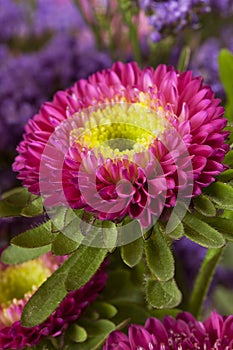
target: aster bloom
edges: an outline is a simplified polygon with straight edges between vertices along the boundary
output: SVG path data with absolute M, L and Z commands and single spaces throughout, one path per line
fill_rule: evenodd
M 221 163 L 229 146 L 224 142 L 229 132 L 223 131 L 227 121 L 222 116 L 224 111 L 209 86 L 203 86 L 201 77 L 193 77 L 191 70 L 180 74 L 172 67 L 160 65 L 156 69 L 150 68 L 140 69 L 135 62 L 126 64 L 118 62 L 110 69 L 91 75 L 88 80 L 81 80 L 68 90 L 56 93 L 52 102 L 43 103 L 40 111 L 25 127 L 24 139 L 18 147 L 18 155 L 13 166 L 14 170 L 19 172 L 18 177 L 31 192 L 38 195 L 41 191 L 47 206 L 66 204 L 73 208 L 82 208 L 93 213 L 101 220 L 120 220 L 126 216 L 139 219 L 143 227 L 148 227 L 153 221 L 152 217 L 159 217 L 164 208 L 171 208 L 175 206 L 179 197 L 189 199 L 201 193 L 202 189 L 214 181 L 216 176 L 225 169 Z
M 144 350 L 171 350 L 184 350 L 201 349 L 210 350 L 215 349 L 222 350 L 231 349 L 233 345 L 233 316 L 223 317 L 213 310 L 210 316 L 203 322 L 196 320 L 189 312 L 182 312 L 175 319 L 169 315 L 165 317 L 162 322 L 155 318 L 148 318 L 144 326 L 138 325 L 130 325 L 128 331 L 128 335 L 118 331 L 111 333 L 106 343 L 102 350 L 111 350 L 115 349 L 120 350 L 133 350 L 137 349 Z
M 23 308 L 32 295 L 37 289 L 59 266 L 66 257 L 55 257 L 48 253 L 37 259 L 17 265 L 8 266 L 1 264 L 0 271 L 1 276 L 0 293 L 0 349 L 20 349 L 26 346 L 32 346 L 38 343 L 40 339 L 46 336 L 56 337 L 66 330 L 69 324 L 77 320 L 82 312 L 91 302 L 95 300 L 99 293 L 104 287 L 106 280 L 106 274 L 100 269 L 92 278 L 88 283 L 78 290 L 70 292 L 61 303 L 55 311 L 51 314 L 47 320 L 40 324 L 31 328 L 26 328 L 21 325 L 20 320 Z

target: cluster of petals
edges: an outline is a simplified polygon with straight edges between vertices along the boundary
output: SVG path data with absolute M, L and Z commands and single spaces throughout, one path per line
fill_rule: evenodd
M 81 79 L 71 88 L 56 93 L 52 101 L 43 104 L 39 113 L 32 118 L 26 126 L 23 140 L 18 147 L 18 153 L 13 168 L 19 173 L 18 177 L 32 193 L 39 194 L 42 185 L 47 205 L 52 206 L 67 203 L 70 207 L 78 209 L 82 208 L 95 214 L 99 219 L 119 221 L 126 216 L 139 219 L 143 227 L 149 227 L 154 216 L 158 217 L 164 209 L 175 207 L 178 197 L 189 198 L 200 194 L 203 188 L 215 181 L 215 176 L 221 173 L 225 168 L 222 162 L 228 149 L 226 142 L 228 132 L 224 130 L 227 121 L 223 117 L 224 109 L 220 105 L 220 100 L 215 98 L 211 88 L 204 85 L 201 77 L 194 77 L 191 71 L 179 72 L 172 67 L 161 64 L 156 69 L 148 68 L 140 69 L 135 62 L 125 64 L 118 62 L 110 68 L 93 74 L 87 80 Z M 90 108 L 97 108 L 101 105 L 110 105 L 123 102 L 131 104 L 145 105 L 155 112 L 155 118 L 162 118 L 169 124 L 150 144 L 145 151 L 134 155 L 132 160 L 126 155 L 106 158 L 104 154 L 97 154 L 90 146 L 71 141 L 70 136 L 74 128 L 82 128 L 81 114 Z M 132 122 L 129 118 L 128 123 Z
M 38 325 L 30 328 L 22 327 L 20 320 L 24 306 L 30 298 L 33 292 L 26 293 L 22 299 L 13 299 L 9 305 L 0 305 L 0 348 L 16 350 L 36 345 L 44 337 L 56 337 L 62 334 L 67 328 L 69 324 L 75 322 L 90 303 L 96 299 L 99 293 L 104 287 L 106 282 L 107 276 L 101 267 L 86 285 L 77 290 L 69 292 L 57 308 L 45 321 Z M 49 253 L 43 257 L 44 267 L 50 270 L 51 274 L 55 271 L 64 259 L 65 258 L 53 256 Z
M 102 350 L 136 350 L 192 350 L 196 349 L 205 350 L 210 350 L 214 349 L 219 350 L 233 349 L 233 315 L 223 317 L 214 311 L 213 311 L 209 317 L 203 322 L 196 320 L 189 312 L 181 312 L 175 319 L 171 316 L 167 316 L 161 321 L 155 318 L 148 318 L 144 326 L 138 325 L 130 325 L 128 331 L 128 335 L 118 331 L 111 333 L 106 342 Z

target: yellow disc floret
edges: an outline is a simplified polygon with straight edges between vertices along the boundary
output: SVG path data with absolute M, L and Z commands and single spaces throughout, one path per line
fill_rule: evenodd
M 10 304 L 13 299 L 22 299 L 26 293 L 32 292 L 36 287 L 38 288 L 47 278 L 51 273 L 49 269 L 45 267 L 40 258 L 31 261 L 16 265 L 9 266 L 0 270 L 0 277 L 1 281 L 0 288 L 0 305 L 6 305 Z
M 99 106 L 95 109 L 91 111 L 88 111 L 88 116 L 84 124 L 83 128 L 74 129 L 71 133 L 71 137 L 73 141 L 81 144 L 85 147 L 93 149 L 101 153 L 106 157 L 117 157 L 126 155 L 130 158 L 132 158 L 134 154 L 146 150 L 152 142 L 155 139 L 164 131 L 166 124 L 166 120 L 156 113 L 156 111 L 147 107 L 140 103 L 134 103 L 130 104 L 125 102 L 117 103 Z M 85 110 L 80 113 L 85 113 Z

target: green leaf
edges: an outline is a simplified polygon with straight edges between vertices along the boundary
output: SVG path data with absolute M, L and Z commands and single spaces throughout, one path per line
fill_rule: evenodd
M 70 239 L 76 242 L 81 243 L 84 237 L 83 236 L 81 232 L 80 225 L 81 221 L 80 216 L 81 216 L 81 212 L 77 210 L 73 210 L 73 209 L 62 206 L 61 206 L 57 208 L 56 207 L 56 211 L 52 218 L 53 225 L 57 228 L 57 230 L 61 232 Z
M 112 318 L 117 314 L 117 310 L 116 307 L 106 302 L 96 301 L 96 302 L 92 304 L 92 309 L 93 309 L 98 312 L 99 318 L 108 318 L 106 319 Z
M 1 259 L 4 264 L 14 265 L 12 264 L 20 264 L 27 261 L 38 258 L 40 256 L 50 251 L 51 247 L 51 245 L 41 247 L 37 248 L 24 248 L 12 245 L 11 245 L 2 252 Z
M 102 230 L 104 245 L 108 250 L 109 251 L 111 252 L 116 248 L 118 235 L 117 227 L 116 227 L 115 223 L 114 223 L 110 221 L 103 221 L 102 224 Z
M 139 220 L 132 220 L 128 215 L 123 221 L 121 226 L 118 227 L 119 233 L 119 241 L 121 246 L 128 244 L 130 242 L 132 242 L 139 238 L 143 237 L 143 230 L 140 224 Z
M 34 248 L 48 245 L 53 241 L 55 240 L 57 234 L 51 233 L 51 222 L 50 220 L 36 227 L 26 231 L 20 234 L 12 239 L 11 243 L 18 246 L 28 248 Z
M 223 163 L 229 165 L 232 169 L 233 167 L 233 150 L 230 150 L 230 151 L 226 153 Z M 219 177 L 221 175 L 220 173 Z
M 107 249 L 91 247 L 87 246 L 81 245 L 76 252 L 78 257 L 78 263 L 73 266 L 70 270 L 67 277 L 65 284 L 68 291 L 78 289 L 88 282 L 98 269 L 105 258 L 107 254 Z
M 182 222 L 179 222 L 175 228 L 174 230 L 169 233 L 168 234 L 169 237 L 175 240 L 177 240 L 181 238 L 184 234 L 184 228 Z M 163 231 L 163 228 L 162 229 Z
M 31 327 L 35 326 L 39 324 L 48 318 L 51 313 L 57 308 L 66 295 L 67 291 L 65 287 L 65 280 L 71 267 L 75 264 L 80 256 L 75 252 L 44 282 L 28 301 L 23 310 L 21 321 L 22 326 L 27 327 Z
M 221 182 L 217 181 L 206 188 L 205 191 L 213 202 L 218 206 L 223 209 L 226 209 L 233 210 L 233 188 L 230 186 Z
M 233 169 L 227 169 L 227 170 L 223 172 L 219 175 L 218 175 L 217 179 L 223 182 L 228 182 L 232 180 L 233 180 Z
M 225 241 L 221 234 L 216 230 L 210 226 L 205 222 L 202 221 L 193 215 L 187 212 L 184 218 L 183 217 L 183 221 L 185 232 L 185 236 L 186 236 L 191 240 L 205 247 L 210 248 L 215 248 L 222 247 L 225 243 Z
M 181 293 L 178 288 L 174 280 L 175 279 L 172 279 L 168 281 L 157 281 L 153 279 L 148 279 L 147 283 L 146 284 L 146 294 L 149 304 L 156 308 L 160 309 L 165 308 L 171 308 L 175 307 L 180 304 L 182 297 Z
M 29 191 L 26 188 L 22 187 L 16 187 L 18 188 L 14 188 L 2 194 L 2 198 L 6 204 L 7 203 L 13 206 L 17 205 L 18 208 L 23 208 L 28 204 L 30 197 L 37 198 L 37 196 L 31 195 Z
M 202 195 L 199 196 L 194 198 L 193 201 L 194 207 L 197 211 L 203 215 L 208 216 L 215 216 L 216 214 L 216 209 L 214 205 L 207 196 L 206 196 L 202 194 Z
M 65 255 L 69 254 L 78 248 L 80 244 L 70 239 L 62 233 L 60 231 L 57 236 L 53 242 L 52 243 L 52 253 L 56 255 Z
M 21 214 L 23 216 L 30 217 L 39 215 L 43 213 L 43 204 L 41 196 L 31 200 L 30 204 L 29 204 L 25 207 L 22 209 Z
M 68 337 L 73 341 L 76 343 L 82 343 L 86 341 L 87 337 L 87 333 L 85 329 L 85 328 L 82 327 L 76 324 L 72 324 L 69 328 L 68 333 Z
M 8 217 L 19 216 L 21 212 L 21 208 L 18 208 L 8 204 L 3 201 L 0 201 L 0 217 Z
M 205 218 L 205 221 L 212 227 L 213 227 L 222 234 L 225 239 L 229 241 L 233 241 L 233 220 L 225 218 L 219 217 L 216 217 L 212 218 Z
M 88 335 L 88 339 L 84 343 L 80 343 L 75 346 L 70 347 L 70 345 L 64 347 L 64 350 L 99 350 L 100 348 L 104 343 L 110 333 L 116 329 L 116 327 L 114 323 L 108 320 L 98 320 L 94 322 L 93 321 L 85 326 L 85 328 L 87 331 Z
M 121 247 L 121 256 L 125 264 L 129 266 L 129 267 L 133 267 L 139 263 L 142 257 L 143 251 L 143 239 L 141 238 L 138 239 L 128 244 Z
M 41 198 L 32 194 L 25 188 L 21 187 L 18 187 L 6 192 L 1 195 L 2 199 L 0 202 L 0 216 L 3 217 L 17 216 L 21 215 L 26 216 L 35 216 L 43 213 L 43 207 Z
M 224 86 L 226 93 L 227 97 L 226 112 L 228 119 L 228 120 L 232 121 L 233 119 L 233 57 L 232 53 L 228 50 L 223 48 L 220 52 L 218 60 L 219 60 L 219 70 L 220 78 Z
M 151 272 L 158 280 L 163 281 L 167 281 L 171 279 L 174 275 L 174 261 L 173 256 L 169 247 L 168 246 L 164 236 L 161 232 L 158 226 L 155 226 L 152 234 L 150 238 L 144 242 L 146 257 L 147 264 Z

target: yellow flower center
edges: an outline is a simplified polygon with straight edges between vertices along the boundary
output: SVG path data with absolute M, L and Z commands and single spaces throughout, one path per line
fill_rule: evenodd
M 113 158 L 125 155 L 132 159 L 134 155 L 147 149 L 154 139 L 156 139 L 164 130 L 168 122 L 164 118 L 162 109 L 157 111 L 150 108 L 143 103 L 131 103 L 122 102 L 100 106 L 96 109 L 89 109 L 81 111 L 81 117 L 83 121 L 83 127 L 71 130 L 71 142 L 76 142 L 90 149 L 94 149 L 96 153 L 100 153 L 106 157 Z
M 45 267 L 43 263 L 40 258 L 35 260 L 21 264 L 17 265 L 13 265 L 1 270 L 0 271 L 0 281 L 1 279 L 0 288 L 0 304 L 5 306 L 10 305 L 13 299 L 22 299 L 26 293 L 31 293 L 35 288 L 37 289 L 47 278 L 51 273 L 49 269 Z

